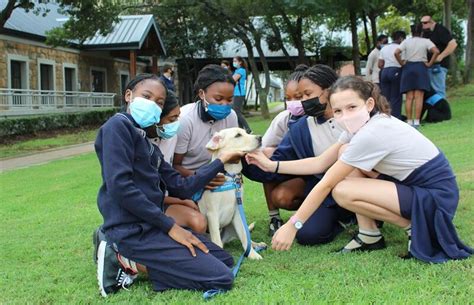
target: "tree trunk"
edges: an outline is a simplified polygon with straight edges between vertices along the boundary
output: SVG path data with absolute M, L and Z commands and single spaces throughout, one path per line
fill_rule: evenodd
M 467 45 L 465 61 L 464 82 L 466 84 L 470 82 L 473 78 L 474 62 L 474 48 L 473 44 L 474 34 L 474 0 L 468 0 L 469 10 L 467 29 Z
M 371 51 L 372 49 L 369 36 L 367 24 L 367 19 L 364 12 L 363 11 L 362 15 L 364 27 L 365 40 L 367 52 L 367 56 Z M 375 40 L 373 40 L 374 46 L 375 44 Z
M 256 30 L 251 21 L 250 22 L 249 27 L 253 36 L 253 40 L 255 41 L 255 46 L 259 55 L 260 61 L 262 65 L 265 79 L 265 86 L 260 85 L 259 92 L 259 98 L 262 116 L 266 119 L 270 118 L 270 116 L 267 101 L 267 97 L 269 90 L 271 81 L 270 80 L 270 72 L 266 58 L 263 50 L 261 44 L 261 37 L 260 33 Z
M 273 16 L 269 16 L 268 18 L 270 26 L 271 27 L 276 39 L 278 40 L 278 44 L 281 49 L 283 52 L 292 70 L 295 68 L 295 63 L 291 58 L 283 42 L 280 29 L 279 28 L 276 24 L 273 18 Z
M 4 9 L 0 12 L 0 32 L 3 31 L 4 27 L 5 24 L 10 17 L 13 11 L 16 7 L 19 7 L 16 4 L 17 1 L 15 0 L 9 0 L 7 4 Z
M 360 58 L 358 42 L 357 27 L 357 18 L 356 13 L 355 11 L 351 9 L 349 13 L 352 38 L 352 56 L 354 67 L 354 68 L 356 75 L 360 75 L 361 74 L 360 63 Z
M 451 32 L 451 19 L 452 11 L 452 0 L 444 0 L 443 19 L 444 26 Z M 457 76 L 457 62 L 455 54 L 454 53 L 450 55 L 449 62 L 449 70 L 452 77 L 452 81 L 453 85 L 458 83 Z
M 375 42 L 378 35 L 377 31 L 377 27 L 376 20 L 377 16 L 376 13 L 372 12 L 369 12 L 368 16 L 369 18 L 371 28 L 372 40 L 373 41 Z

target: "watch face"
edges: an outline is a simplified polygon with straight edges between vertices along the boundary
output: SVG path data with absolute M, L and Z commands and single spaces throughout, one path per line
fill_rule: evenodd
M 297 230 L 301 229 L 303 225 L 302 222 L 298 221 L 294 223 L 294 225 Z

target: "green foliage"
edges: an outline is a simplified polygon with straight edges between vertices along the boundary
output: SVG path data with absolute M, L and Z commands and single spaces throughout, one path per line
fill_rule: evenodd
M 393 32 L 399 30 L 404 31 L 408 36 L 410 33 L 410 20 L 405 16 L 400 14 L 396 7 L 390 6 L 384 15 L 377 19 L 377 24 L 379 33 L 383 33 L 390 37 Z
M 89 126 L 96 126 L 101 124 L 118 111 L 114 108 L 112 109 L 75 113 L 57 114 L 31 117 L 9 118 L 0 120 L 0 138 L 4 139 L 20 135 L 29 135 L 34 134 L 39 131 L 50 130 L 55 130 L 63 128 L 73 128 Z

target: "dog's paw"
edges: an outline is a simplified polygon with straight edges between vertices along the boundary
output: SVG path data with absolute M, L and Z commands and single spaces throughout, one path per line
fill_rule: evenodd
M 255 227 L 255 222 L 252 222 L 248 227 L 248 228 L 251 233 Z
M 251 244 L 252 244 L 252 248 L 265 249 L 267 248 L 267 244 L 263 242 L 256 242 L 252 241 Z
M 260 260 L 263 259 L 261 255 L 257 253 L 254 249 L 252 249 L 249 254 L 248 257 L 250 259 L 256 260 Z

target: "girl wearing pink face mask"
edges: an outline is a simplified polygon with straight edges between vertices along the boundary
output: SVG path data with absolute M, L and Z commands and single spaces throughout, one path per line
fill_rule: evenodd
M 330 192 L 339 205 L 356 213 L 360 231 L 354 237 L 339 253 L 380 250 L 386 247 L 384 239 L 374 220 L 386 221 L 404 229 L 408 238 L 408 254 L 403 258 L 416 258 L 426 262 L 439 263 L 452 259 L 463 259 L 468 257 L 474 252 L 471 248 L 463 244 L 458 237 L 452 221 L 458 204 L 459 192 L 453 172 L 446 158 L 431 141 L 409 125 L 391 116 L 388 104 L 384 97 L 379 94 L 377 87 L 354 76 L 340 78 L 332 87 L 329 94 L 334 117 L 347 129 L 335 144 L 318 157 L 286 162 L 265 162 L 260 166 L 265 167 L 273 166 L 273 170 L 289 174 L 307 174 L 323 171 L 328 168 L 323 178 L 314 188 L 288 223 L 283 226 L 273 237 L 272 247 L 277 250 L 289 250 L 297 232 Z M 336 158 L 338 151 L 340 156 Z M 255 157 L 250 155 L 248 159 Z

